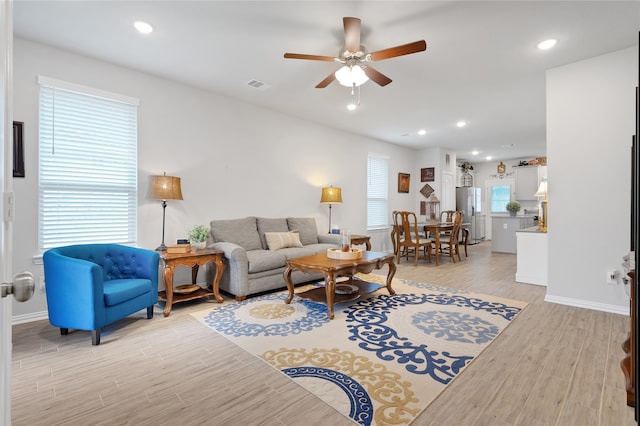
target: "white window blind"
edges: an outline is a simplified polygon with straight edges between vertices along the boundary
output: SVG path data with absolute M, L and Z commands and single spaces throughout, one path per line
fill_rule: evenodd
M 58 246 L 82 243 L 135 243 L 137 235 L 137 100 L 69 84 L 40 77 L 39 130 L 39 247 L 41 251 Z
M 389 223 L 388 215 L 388 177 L 389 161 L 388 157 L 372 154 L 368 154 L 367 181 L 367 225 L 368 229 L 372 229 L 384 227 L 388 227 Z

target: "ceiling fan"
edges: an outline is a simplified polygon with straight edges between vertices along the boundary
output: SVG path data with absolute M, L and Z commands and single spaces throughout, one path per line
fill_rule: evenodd
M 361 31 L 361 19 L 352 17 L 343 17 L 345 44 L 337 57 L 290 53 L 285 53 L 283 58 L 337 62 L 344 64 L 339 70 L 331 74 L 319 83 L 315 88 L 324 88 L 337 79 L 343 86 L 354 87 L 359 86 L 370 79 L 382 86 L 389 84 L 392 80 L 369 65 L 370 62 L 378 61 L 419 52 L 426 50 L 426 42 L 422 40 L 369 53 L 368 54 L 364 46 L 360 45 Z

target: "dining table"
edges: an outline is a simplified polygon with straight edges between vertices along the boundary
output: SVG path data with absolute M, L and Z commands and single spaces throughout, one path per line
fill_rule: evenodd
M 434 222 L 427 222 L 422 224 L 426 235 L 428 236 L 430 233 L 434 235 L 435 253 L 435 265 L 438 266 L 438 258 L 440 243 L 440 236 L 442 232 L 452 231 L 454 226 L 453 222 L 441 222 L 438 221 Z M 467 254 L 467 234 L 466 230 L 470 223 L 462 223 L 460 227 L 464 230 L 463 233 L 463 243 L 465 247 L 465 257 Z
M 435 252 L 435 265 L 438 266 L 438 258 L 440 243 L 440 233 L 448 231 L 452 231 L 454 226 L 453 222 L 430 221 L 428 222 L 418 222 L 418 227 L 423 229 L 426 237 L 428 237 L 430 232 L 434 236 Z M 468 228 L 471 224 L 467 222 L 463 222 L 461 225 L 461 229 L 463 234 L 463 243 L 465 247 L 465 257 L 467 254 L 467 242 Z M 396 240 L 401 232 L 400 229 L 398 229 L 392 224 L 392 241 L 394 248 L 394 253 L 397 253 L 397 249 L 398 249 Z

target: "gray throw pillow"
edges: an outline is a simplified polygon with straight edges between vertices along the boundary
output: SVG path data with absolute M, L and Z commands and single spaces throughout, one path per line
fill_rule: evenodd
M 242 247 L 246 250 L 254 250 L 262 248 L 255 217 L 246 217 L 248 218 L 225 220 L 214 220 L 210 222 L 211 234 L 215 242 L 229 242 L 234 243 Z
M 318 231 L 316 223 L 315 218 L 293 218 L 289 217 L 287 220 L 289 230 L 297 232 L 300 234 L 300 240 L 303 245 L 318 244 Z

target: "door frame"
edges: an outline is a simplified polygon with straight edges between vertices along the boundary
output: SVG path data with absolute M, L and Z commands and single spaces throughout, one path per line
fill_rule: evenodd
M 0 199 L 0 209 L 3 213 L 3 219 L 0 231 L 0 279 L 7 283 L 12 281 L 12 241 L 13 223 L 9 220 L 5 220 L 4 209 L 4 198 L 6 194 L 12 194 L 13 189 L 12 174 L 13 166 L 12 143 L 8 143 L 13 137 L 13 10 L 13 2 L 5 1 L 0 4 L 0 63 L 0 110 L 2 114 L 0 138 L 0 185 L 3 193 Z M 13 297 L 0 298 L 0 355 L 0 413 L 0 424 L 11 425 L 11 385 L 12 341 L 11 331 L 12 323 L 12 309 Z

